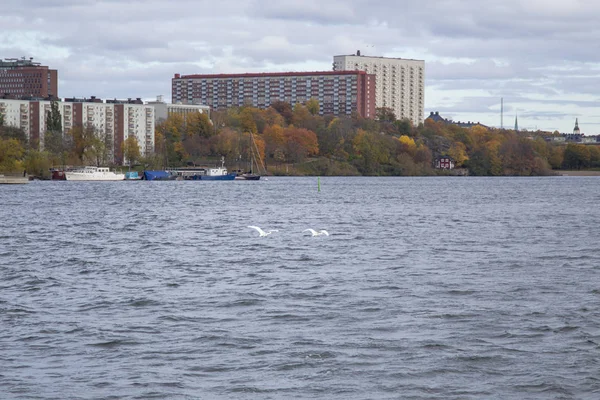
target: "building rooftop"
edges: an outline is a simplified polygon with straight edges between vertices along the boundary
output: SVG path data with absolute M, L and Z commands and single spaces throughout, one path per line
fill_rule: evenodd
M 444 118 L 440 116 L 438 111 L 434 112 L 432 111 L 428 117 L 427 118 L 427 119 L 432 120 L 436 122 L 440 122 L 448 124 L 453 124 L 464 128 L 468 128 L 479 125 L 480 126 L 488 128 L 487 126 L 482 124 L 479 122 L 470 121 L 466 122 L 458 121 L 454 121 L 450 119 Z
M 10 69 L 26 67 L 39 67 L 41 64 L 38 62 L 33 62 L 33 56 L 28 59 L 24 57 L 19 58 L 21 59 L 15 58 L 5 58 L 4 60 L 0 60 L 0 68 L 6 68 Z
M 387 59 L 394 60 L 413 61 L 419 61 L 424 62 L 424 60 L 412 59 L 402 58 L 390 57 L 376 56 L 372 56 L 362 55 L 360 51 L 361 50 L 357 50 L 356 54 L 342 55 L 337 55 L 333 57 L 337 57 L 348 56 L 363 57 L 368 58 Z
M 174 74 L 174 79 L 191 79 L 214 78 L 255 78 L 264 77 L 307 76 L 334 75 L 362 75 L 367 73 L 363 71 L 322 71 L 300 72 L 274 72 L 252 73 L 228 74 L 196 74 L 188 75 Z

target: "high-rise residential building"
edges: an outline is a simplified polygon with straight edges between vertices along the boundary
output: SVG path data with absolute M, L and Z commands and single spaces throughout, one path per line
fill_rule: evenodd
M 375 76 L 362 71 L 318 72 L 247 73 L 243 74 L 195 75 L 185 75 L 175 74 L 172 80 L 172 102 L 186 104 L 206 104 L 214 110 L 222 110 L 227 108 L 248 105 L 263 109 L 267 108 L 276 101 L 284 101 L 292 105 L 303 104 L 313 98 L 319 101 L 320 115 L 349 115 L 356 113 L 366 118 L 373 118 L 375 114 Z
M 342 55 L 334 56 L 333 71 L 347 71 L 352 70 L 365 71 L 376 76 L 376 93 L 375 102 L 377 108 L 390 108 L 398 119 L 408 118 L 415 125 L 422 123 L 424 116 L 424 60 L 363 56 L 358 50 L 356 55 Z
M 8 58 L 0 61 L 0 95 L 17 99 L 46 98 L 54 98 L 58 97 L 58 75 L 57 71 L 41 65 L 37 62 L 33 62 L 33 58 L 25 59 L 24 57 L 20 59 L 14 58 Z
M 109 144 L 108 153 L 108 158 L 112 163 L 121 164 L 125 161 L 123 155 L 121 145 L 128 137 L 133 136 L 137 139 L 142 157 L 154 151 L 154 130 L 155 126 L 154 107 L 146 104 L 141 99 L 115 100 L 109 100 L 105 102 L 93 96 L 88 99 L 68 98 L 63 101 L 57 101 L 58 109 L 61 115 L 61 121 L 64 133 L 77 126 L 92 127 L 97 135 Z M 31 142 L 39 143 L 40 149 L 44 149 L 44 143 L 46 128 L 46 117 L 51 108 L 51 100 L 21 100 L 0 98 L 0 112 L 4 117 L 5 125 L 21 128 Z

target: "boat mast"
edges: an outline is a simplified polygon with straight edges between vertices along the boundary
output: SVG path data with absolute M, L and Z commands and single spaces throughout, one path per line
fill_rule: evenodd
M 256 156 L 257 156 L 261 166 L 263 167 L 264 175 L 268 174 L 267 173 L 266 168 L 264 168 L 264 164 L 260 155 L 260 153 L 257 146 L 252 133 L 251 131 L 250 136 L 251 134 L 252 146 L 252 153 L 254 157 L 254 153 L 256 150 Z M 262 174 L 260 170 L 258 162 L 257 163 L 255 159 L 258 173 Z

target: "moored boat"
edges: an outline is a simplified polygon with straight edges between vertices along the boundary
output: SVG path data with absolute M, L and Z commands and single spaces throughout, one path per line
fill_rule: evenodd
M 176 175 L 178 180 L 219 180 L 217 181 L 234 180 L 236 177 L 237 173 L 229 173 L 227 169 L 224 165 L 224 157 L 221 161 L 221 166 L 214 167 L 198 168 L 184 168 L 173 170 Z
M 263 175 L 267 174 L 266 168 L 262 162 L 262 158 L 260 156 L 260 152 L 256 143 L 254 139 L 254 135 L 250 132 L 250 137 L 251 141 L 250 146 L 250 153 L 251 155 L 249 165 L 249 170 L 245 172 L 241 170 L 236 171 L 236 180 L 249 180 L 253 181 L 260 180 L 261 176 L 261 168 L 262 166 Z M 258 173 L 253 172 L 258 170 Z
M 247 172 L 238 172 L 236 175 L 235 180 L 260 180 L 261 175 L 255 174 L 251 171 Z
M 82 168 L 76 169 L 71 170 L 73 171 L 65 171 L 66 181 L 119 181 L 125 179 L 125 174 L 121 173 L 116 173 L 108 168 L 106 167 L 101 167 L 87 166 Z
M 51 180 L 66 180 L 66 178 L 65 171 L 61 169 L 56 169 L 52 168 L 54 169 L 50 169 L 51 175 Z
M 168 180 L 176 180 L 178 176 L 174 174 L 170 171 L 162 170 L 144 170 L 142 176 L 142 180 L 155 181 L 155 180 L 159 181 Z
M 125 173 L 125 180 L 141 180 L 142 178 L 138 173 L 137 171 L 129 171 Z

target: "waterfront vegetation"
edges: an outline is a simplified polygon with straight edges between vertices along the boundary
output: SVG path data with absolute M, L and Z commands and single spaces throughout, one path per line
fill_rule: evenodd
M 139 170 L 214 163 L 224 157 L 230 169 L 243 168 L 252 155 L 257 155 L 272 175 L 357 175 L 380 176 L 417 176 L 465 173 L 477 176 L 514 176 L 551 175 L 562 169 L 600 169 L 600 151 L 598 146 L 573 143 L 561 144 L 546 140 L 547 136 L 557 136 L 558 132 L 530 132 L 488 128 L 478 125 L 470 128 L 429 120 L 415 127 L 408 119 L 397 120 L 389 109 L 377 109 L 377 119 L 367 119 L 354 115 L 350 117 L 318 116 L 319 105 L 312 99 L 305 105 L 291 106 L 287 103 L 277 102 L 265 110 L 249 107 L 233 108 L 211 114 L 212 121 L 204 114 L 173 115 L 156 125 L 154 153 L 141 157 L 136 138 L 128 137 L 116 152 L 128 164 Z M 90 126 L 77 126 L 63 133 L 57 108 L 53 107 L 47 117 L 44 150 L 39 150 L 39 143 L 29 141 L 21 129 L 0 125 L 0 172 L 28 172 L 31 176 L 48 177 L 49 168 L 70 165 L 110 165 L 113 158 L 112 138 L 100 134 Z M 450 156 L 455 162 L 457 169 L 452 171 L 434 169 L 434 160 L 440 156 Z

